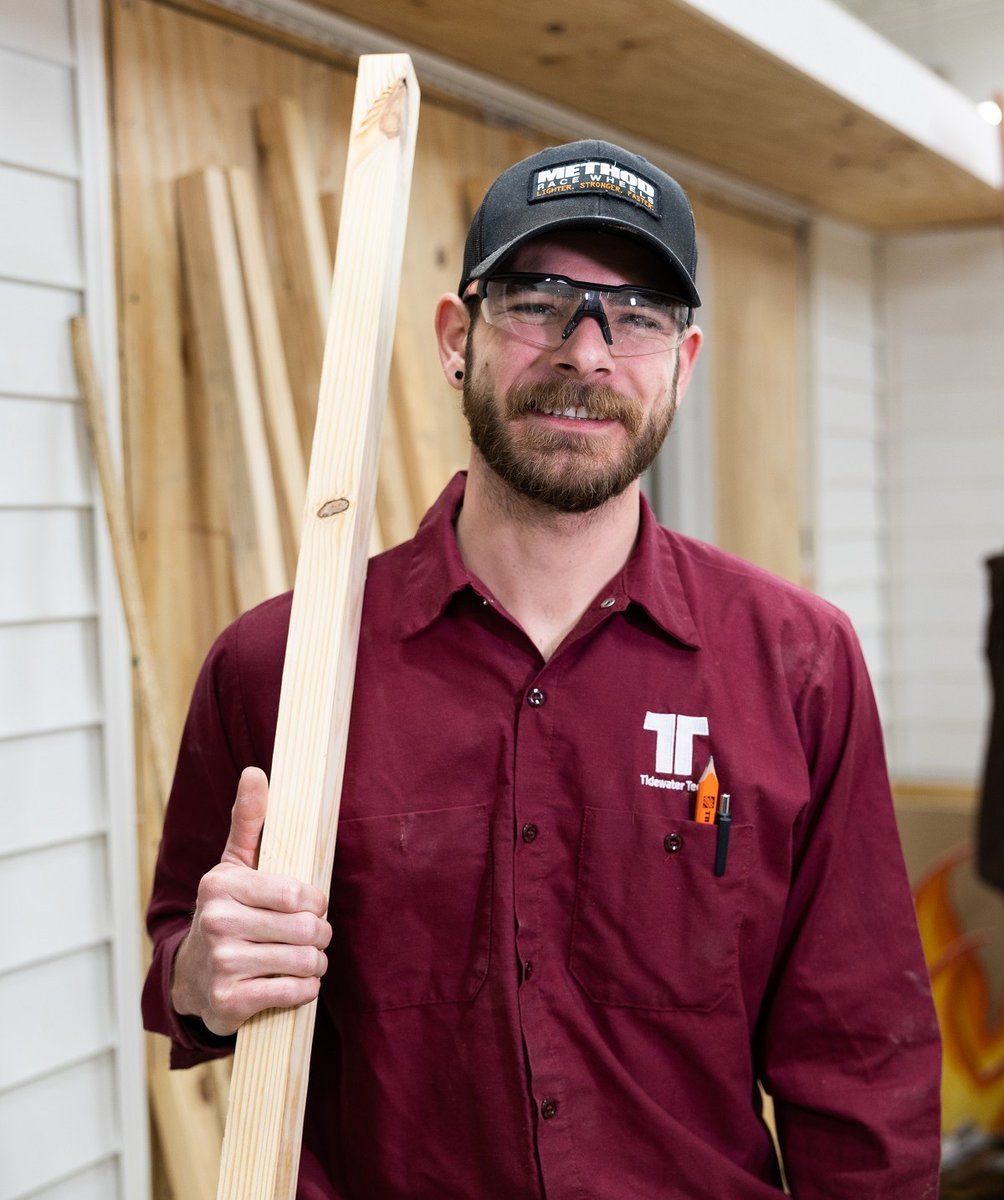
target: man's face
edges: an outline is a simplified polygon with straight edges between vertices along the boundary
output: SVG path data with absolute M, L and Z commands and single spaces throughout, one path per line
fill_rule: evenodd
M 589 512 L 623 491 L 650 466 L 670 426 L 677 404 L 676 392 L 682 354 L 691 357 L 696 346 L 632 357 L 612 357 L 597 320 L 585 316 L 565 343 L 556 351 L 529 345 L 476 319 L 468 339 L 463 404 L 474 444 L 489 467 L 516 492 L 562 512 Z M 667 286 L 654 258 L 640 243 L 612 235 L 582 232 L 540 237 L 518 249 L 505 271 L 551 273 L 607 287 L 628 283 L 659 290 Z

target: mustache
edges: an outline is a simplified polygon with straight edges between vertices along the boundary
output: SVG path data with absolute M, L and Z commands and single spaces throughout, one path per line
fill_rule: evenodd
M 513 385 L 507 392 L 504 399 L 506 416 L 511 419 L 531 412 L 562 411 L 568 408 L 583 408 L 589 417 L 618 421 L 635 437 L 640 431 L 642 419 L 637 406 L 609 385 L 601 384 L 590 385 L 568 380 L 556 380 Z

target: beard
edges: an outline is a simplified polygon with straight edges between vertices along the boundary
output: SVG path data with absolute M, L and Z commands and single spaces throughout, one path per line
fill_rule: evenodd
M 659 451 L 675 416 L 679 357 L 676 362 L 666 404 L 643 418 L 636 405 L 608 385 L 585 385 L 567 380 L 513 386 L 501 399 L 471 371 L 470 357 L 463 392 L 463 411 L 468 423 L 472 442 L 493 472 L 515 493 L 564 513 L 582 513 L 594 510 L 621 493 L 647 470 Z M 601 438 L 564 429 L 549 429 L 534 421 L 517 428 L 514 422 L 529 412 L 562 412 L 568 407 L 583 407 L 589 416 L 620 422 L 627 436 L 627 445 L 619 451 L 611 451 Z

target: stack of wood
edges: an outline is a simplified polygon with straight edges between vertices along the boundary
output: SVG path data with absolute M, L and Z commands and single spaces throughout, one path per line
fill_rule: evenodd
M 265 227 L 253 179 L 243 167 L 208 167 L 177 181 L 178 213 L 192 336 L 205 399 L 214 415 L 205 459 L 227 472 L 228 509 L 237 607 L 242 610 L 288 588 L 296 556 L 328 318 L 339 203 L 336 194 L 319 194 L 302 112 L 296 102 L 283 97 L 258 106 L 254 115 L 267 195 L 283 270 L 287 338 L 285 342 L 266 249 Z M 395 387 L 385 418 L 380 479 L 372 550 L 376 552 L 411 536 L 425 502 L 402 446 L 399 411 L 403 405 L 402 387 Z

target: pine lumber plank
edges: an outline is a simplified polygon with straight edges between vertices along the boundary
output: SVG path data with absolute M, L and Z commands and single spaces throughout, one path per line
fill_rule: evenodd
M 286 539 L 293 552 L 291 561 L 295 563 L 306 492 L 306 465 L 299 435 L 294 401 L 288 374 L 258 203 L 250 173 L 242 167 L 231 167 L 227 172 L 235 227 L 245 285 L 267 429 L 279 483 Z
M 361 58 L 350 136 L 338 253 L 308 485 L 308 493 L 281 691 L 268 811 L 259 861 L 260 869 L 291 874 L 326 889 L 330 883 L 368 549 L 375 496 L 380 426 L 386 393 L 418 116 L 418 86 L 407 55 L 380 55 Z M 271 1010 L 252 1018 L 239 1030 L 218 1200 L 292 1200 L 296 1182 L 315 1003 L 292 1010 Z
M 299 317 L 295 324 L 298 334 L 297 353 L 301 372 L 298 386 L 295 390 L 298 420 L 303 445 L 308 452 L 314 424 L 332 279 L 332 257 L 328 246 L 315 171 L 301 106 L 287 96 L 260 103 L 255 110 L 256 129 L 291 306 Z
M 203 382 L 224 452 L 223 465 L 228 477 L 230 526 L 239 604 L 245 609 L 288 589 L 288 582 L 279 520 L 238 249 L 225 178 L 220 168 L 212 167 L 185 176 L 177 182 L 178 210 L 197 354 Z
M 391 363 L 391 380 L 384 420 L 384 431 L 380 446 L 380 469 L 377 478 L 377 509 L 373 526 L 373 537 L 369 549 L 374 555 L 408 539 L 414 533 L 424 509 L 415 509 L 408 485 L 408 458 L 401 441 L 401 423 L 398 418 L 398 392 L 402 385 L 398 380 L 398 354 L 396 348 Z M 337 192 L 320 192 L 320 208 L 327 240 L 333 257 L 338 240 L 338 222 L 341 217 L 342 196 Z M 418 377 L 411 377 L 409 384 L 415 388 Z
M 99 480 L 124 615 L 133 658 L 134 677 L 160 803 L 156 823 L 159 829 L 173 776 L 172 755 L 164 721 L 164 707 L 124 496 L 112 455 L 104 404 L 92 355 L 86 318 L 79 316 L 71 319 L 72 348 L 84 407 L 87 431 Z M 171 1186 L 177 1196 L 200 1200 L 213 1200 L 227 1084 L 224 1064 L 209 1064 L 184 1072 L 169 1072 L 167 1062 L 167 1042 L 147 1034 L 148 1088 Z M 146 895 L 156 850 L 141 846 L 141 871 Z

